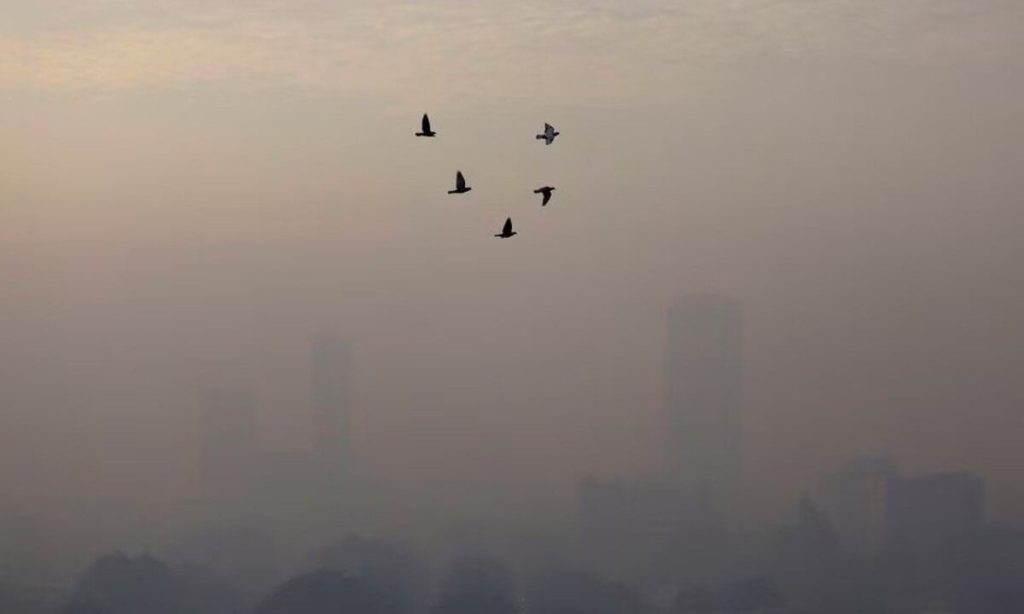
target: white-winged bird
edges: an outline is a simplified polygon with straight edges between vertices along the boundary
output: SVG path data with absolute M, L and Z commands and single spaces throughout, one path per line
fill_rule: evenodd
M 447 194 L 462 194 L 468 192 L 473 188 L 467 186 L 463 175 L 461 171 L 457 171 L 456 180 L 456 186 L 454 190 L 449 190 Z
M 436 137 L 436 132 L 432 131 L 429 118 L 427 114 L 424 114 L 422 118 L 422 131 L 415 133 L 415 136 L 420 137 Z
M 511 218 L 507 218 L 501 233 L 493 236 L 500 238 L 509 238 L 517 234 L 516 232 L 512 230 L 512 223 Z
M 550 201 L 553 191 L 555 191 L 555 188 L 550 186 L 546 186 L 533 190 L 535 194 L 543 194 L 542 206 L 544 206 Z
M 550 145 L 554 140 L 560 133 L 555 130 L 554 127 L 547 123 L 545 123 L 544 132 L 541 134 L 536 135 L 536 139 L 544 140 L 546 145 Z

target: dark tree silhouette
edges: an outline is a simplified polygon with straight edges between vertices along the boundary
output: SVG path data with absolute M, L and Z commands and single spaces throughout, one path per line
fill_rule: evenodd
M 391 599 L 395 611 L 403 613 L 412 612 L 428 591 L 428 572 L 412 550 L 400 544 L 384 540 L 367 538 L 353 534 L 340 541 L 330 545 L 314 555 L 313 559 L 317 568 L 339 571 L 365 582 Z
M 201 574 L 222 579 L 239 593 L 241 600 L 249 606 L 244 609 L 248 613 L 256 602 L 270 592 L 280 581 L 283 576 L 278 569 L 280 556 L 273 538 L 261 531 L 238 527 L 214 527 L 188 533 L 165 550 L 166 559 L 173 567 L 186 575 L 190 572 L 194 575 Z
M 508 568 L 498 560 L 483 556 L 463 558 L 454 561 L 441 583 L 439 597 L 432 610 L 432 614 L 515 614 L 519 611 L 514 583 Z
M 280 586 L 257 607 L 256 614 L 396 614 L 394 601 L 383 591 L 377 589 L 365 582 L 339 571 L 323 569 L 292 578 Z
M 645 610 L 640 597 L 635 589 L 617 582 L 605 580 L 583 572 L 561 572 L 544 577 L 528 589 L 526 597 L 527 610 L 532 614 L 639 614 Z
M 157 559 L 147 555 L 130 558 L 119 552 L 100 557 L 94 562 L 78 582 L 71 602 L 61 611 L 65 614 L 174 614 L 182 613 L 197 614 L 229 614 L 240 611 L 236 597 L 230 589 L 192 577 L 186 578 Z

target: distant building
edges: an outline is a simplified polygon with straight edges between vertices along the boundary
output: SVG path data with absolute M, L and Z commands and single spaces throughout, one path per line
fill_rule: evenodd
M 695 489 L 706 497 L 712 509 L 723 517 L 728 516 L 739 485 L 741 458 L 741 314 L 739 304 L 732 299 L 713 295 L 689 295 L 673 305 L 668 314 L 667 398 L 669 479 L 682 487 Z
M 350 401 L 352 358 L 350 346 L 347 342 L 334 336 L 322 336 L 313 341 L 311 356 L 311 397 L 315 450 L 330 475 L 340 478 L 348 472 L 350 437 Z
M 800 573 L 805 576 L 819 567 L 835 561 L 839 553 L 839 539 L 827 514 L 814 505 L 807 495 L 803 493 L 799 500 L 796 511 L 796 520 L 793 526 L 784 528 L 781 533 L 781 544 L 784 555 L 801 566 Z
M 342 518 L 352 515 L 352 483 L 347 479 L 349 470 L 351 351 L 347 342 L 332 336 L 321 336 L 313 341 L 310 352 L 310 418 L 312 434 L 311 450 L 262 448 L 258 445 L 255 403 L 251 395 L 239 391 L 220 389 L 209 390 L 205 395 L 200 448 L 200 479 L 204 510 L 220 523 L 227 519 L 241 526 L 273 527 L 299 534 L 330 535 Z
M 824 478 L 819 485 L 819 501 L 830 519 L 836 531 L 841 549 L 846 552 L 858 554 L 868 554 L 880 552 L 885 542 L 886 495 L 887 482 L 899 474 L 895 464 L 888 456 L 855 458 Z
M 589 561 L 600 561 L 605 573 L 647 582 L 710 581 L 720 575 L 730 554 L 727 522 L 738 487 L 740 468 L 740 310 L 736 301 L 713 295 L 689 295 L 671 307 L 668 314 L 668 353 L 666 367 L 667 469 L 662 477 L 637 480 L 586 480 L 579 485 L 578 500 L 581 540 Z
M 820 604 L 822 589 L 835 583 L 835 579 L 843 577 L 846 570 L 842 568 L 839 544 L 839 539 L 827 514 L 817 507 L 804 493 L 796 506 L 795 522 L 781 529 L 769 567 L 771 573 L 781 584 L 783 593 L 799 604 Z

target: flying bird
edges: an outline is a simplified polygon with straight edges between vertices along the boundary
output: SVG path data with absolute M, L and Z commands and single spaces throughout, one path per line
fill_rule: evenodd
M 495 237 L 502 238 L 510 238 L 518 233 L 512 230 L 512 223 L 511 218 L 507 218 L 502 230 L 501 234 L 494 235 Z
M 447 194 L 462 194 L 468 192 L 473 188 L 466 186 L 466 182 L 464 177 L 461 171 L 457 171 L 456 180 L 456 188 L 453 190 L 449 190 Z
M 536 139 L 544 140 L 546 145 L 550 145 L 554 140 L 560 133 L 555 130 L 554 127 L 547 123 L 545 123 L 544 133 L 536 135 Z
M 533 190 L 535 194 L 543 194 L 542 206 L 544 206 L 550 201 L 553 191 L 555 191 L 555 188 L 550 186 L 546 186 Z
M 432 131 L 429 118 L 427 114 L 424 114 L 422 118 L 422 131 L 415 133 L 415 136 L 420 137 L 436 137 L 436 132 Z

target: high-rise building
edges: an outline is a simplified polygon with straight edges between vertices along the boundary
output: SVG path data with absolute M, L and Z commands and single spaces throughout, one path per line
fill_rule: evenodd
M 737 490 L 740 476 L 741 418 L 740 384 L 741 376 L 741 316 L 739 304 L 735 300 L 715 295 L 688 295 L 671 307 L 668 317 L 667 397 L 669 474 L 671 480 L 699 494 L 716 513 L 726 519 Z
M 338 337 L 329 335 L 316 338 L 312 345 L 311 390 L 312 417 L 314 432 L 314 441 L 317 453 L 331 476 L 342 477 L 348 469 L 348 458 L 350 438 L 350 391 L 352 358 L 349 344 Z
M 848 461 L 821 481 L 819 491 L 821 503 L 836 529 L 842 549 L 847 552 L 861 554 L 872 554 L 880 551 L 884 544 L 887 482 L 898 476 L 897 465 L 887 456 L 861 456 Z

